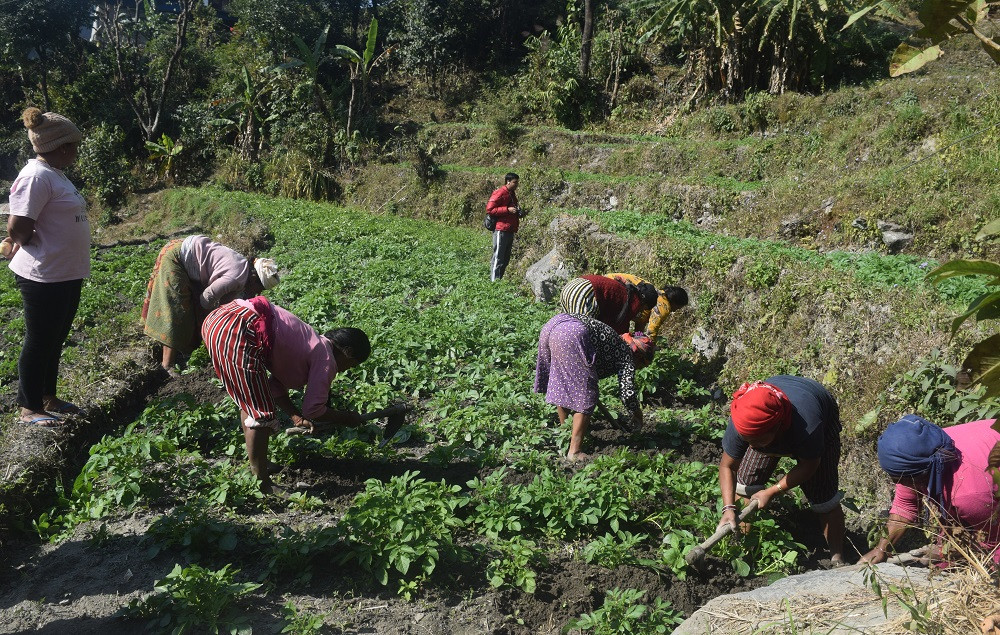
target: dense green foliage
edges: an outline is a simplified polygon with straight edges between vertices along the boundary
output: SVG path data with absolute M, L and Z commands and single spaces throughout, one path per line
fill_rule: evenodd
M 26 105 L 40 105 L 70 116 L 90 135 L 101 137 L 86 159 L 90 171 L 83 171 L 88 193 L 106 204 L 117 206 L 126 191 L 155 182 L 164 162 L 145 153 L 146 143 L 161 143 L 164 134 L 176 144 L 166 175 L 185 182 L 210 176 L 239 187 L 309 198 L 336 198 L 344 169 L 378 158 L 386 144 L 407 132 L 397 127 L 399 102 L 423 101 L 428 95 L 450 106 L 480 104 L 482 113 L 501 112 L 514 119 L 551 120 L 576 127 L 618 116 L 640 116 L 675 98 L 656 87 L 651 63 L 656 59 L 699 67 L 705 78 L 717 78 L 720 63 L 731 76 L 712 98 L 737 99 L 757 91 L 822 86 L 878 67 L 873 62 L 892 47 L 875 36 L 880 27 L 864 22 L 864 36 L 837 34 L 833 26 L 846 20 L 846 4 L 761 2 L 748 7 L 740 53 L 729 55 L 703 19 L 715 5 L 618 0 L 596 4 L 593 37 L 584 43 L 582 2 L 506 0 L 496 3 L 472 0 L 444 3 L 409 0 L 384 4 L 346 0 L 271 2 L 234 0 L 222 11 L 192 0 L 173 3 L 170 11 L 157 10 L 154 3 L 81 2 L 8 2 L 0 7 L 0 47 L 4 52 L 0 84 L 9 89 L 0 105 L 7 123 L 0 127 L 0 177 L 11 180 L 22 158 L 23 131 L 14 119 Z M 735 38 L 733 6 L 716 6 L 726 38 Z M 345 49 L 365 56 L 364 68 L 339 63 Z M 759 69 L 740 69 L 735 60 L 766 60 Z M 703 93 L 700 82 L 685 89 L 693 98 Z M 584 50 L 589 51 L 586 76 L 581 75 Z M 131 174 L 122 174 L 121 161 L 131 166 Z M 709 39 L 718 51 L 706 54 Z M 645 30 L 663 37 L 647 40 Z M 378 22 L 373 38 L 367 25 Z
M 682 556 L 717 524 L 715 466 L 683 462 L 670 446 L 717 439 L 724 420 L 706 409 L 675 411 L 648 403 L 654 422 L 646 438 L 633 438 L 642 450 L 621 449 L 570 471 L 557 459 L 565 452 L 568 430 L 555 425 L 553 410 L 531 391 L 537 334 L 553 308 L 529 302 L 508 284 L 489 283 L 479 235 L 471 231 L 311 204 L 201 191 L 220 205 L 236 204 L 258 222 L 268 222 L 289 272 L 273 298 L 321 330 L 340 325 L 360 325 L 372 336 L 373 357 L 334 382 L 333 399 L 336 405 L 368 410 L 401 398 L 419 403 L 422 416 L 403 431 L 427 447 L 425 467 L 475 465 L 482 477 L 458 481 L 427 478 L 418 470 L 369 481 L 336 511 L 339 520 L 331 526 L 310 519 L 327 518 L 333 504 L 319 495 L 297 493 L 282 504 L 301 521 L 275 530 L 246 467 L 234 407 L 219 391 L 220 405 L 198 403 L 184 396 L 155 403 L 120 436 L 107 438 L 92 448 L 90 460 L 53 509 L 35 520 L 36 531 L 50 540 L 61 540 L 88 526 L 100 536 L 115 519 L 132 512 L 149 519 L 146 534 L 153 554 L 175 554 L 191 564 L 158 583 L 158 593 L 133 606 L 131 615 L 155 618 L 159 624 L 211 624 L 246 588 L 233 580 L 229 564 L 244 569 L 256 562 L 260 583 L 307 584 L 319 564 L 333 560 L 362 570 L 371 585 L 385 585 L 409 599 L 447 578 L 445 563 L 478 562 L 486 584 L 534 593 L 538 568 L 567 544 L 580 544 L 579 558 L 600 567 L 637 566 L 684 579 L 688 568 Z M 375 426 L 341 430 L 324 439 L 277 435 L 271 442 L 273 458 L 291 465 L 350 458 L 391 465 L 405 458 L 406 447 L 373 444 Z M 773 521 L 763 520 L 744 542 L 728 544 L 727 552 L 741 575 L 794 570 L 803 548 Z M 672 624 L 677 615 L 660 599 L 646 601 L 629 592 L 582 619 L 574 628 L 596 628 L 602 623 Z M 647 396 L 676 390 L 698 398 L 689 370 L 667 349 L 659 362 L 640 373 L 639 385 Z M 190 591 L 208 584 L 224 587 L 207 606 L 190 605 Z M 601 386 L 608 404 L 616 403 L 614 379 Z M 306 630 L 314 620 L 294 614 L 289 621 Z

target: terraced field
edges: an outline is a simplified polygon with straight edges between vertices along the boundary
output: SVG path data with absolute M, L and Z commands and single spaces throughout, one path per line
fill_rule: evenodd
M 71 620 L 77 632 L 128 631 L 152 618 L 156 630 L 217 616 L 228 625 L 247 617 L 261 633 L 317 619 L 340 632 L 556 632 L 584 613 L 598 621 L 607 612 L 645 605 L 648 624 L 668 625 L 720 592 L 760 583 L 754 576 L 793 570 L 816 553 L 767 519 L 744 545 L 728 544 L 703 569 L 689 570 L 682 555 L 717 523 L 714 465 L 724 417 L 710 398 L 700 369 L 676 350 L 661 350 L 654 365 L 640 373 L 647 418 L 643 433 L 628 436 L 604 421 L 595 425 L 592 462 L 581 467 L 562 462 L 569 433 L 531 389 L 537 333 L 555 308 L 532 302 L 513 284 L 486 281 L 486 237 L 473 231 L 316 205 L 213 192 L 191 194 L 238 206 L 274 230 L 272 252 L 289 272 L 273 299 L 321 329 L 348 323 L 372 334 L 373 357 L 333 385 L 336 404 L 367 411 L 401 399 L 417 405 L 417 415 L 393 442 L 380 448 L 377 425 L 316 439 L 280 435 L 271 442 L 275 459 L 286 466 L 278 480 L 297 492 L 289 502 L 261 499 L 245 467 L 236 414 L 196 354 L 189 375 L 156 389 L 148 408 L 128 426 L 114 430 L 91 449 L 88 464 L 61 487 L 58 502 L 31 523 L 50 544 L 6 543 L 15 568 L 4 573 L 2 632 L 37 629 L 57 632 Z M 615 404 L 615 387 L 608 384 L 604 401 Z M 140 301 L 141 286 L 125 293 Z M 120 248 L 140 265 L 133 248 Z
M 960 413 L 996 414 L 996 402 L 980 405 L 950 389 L 947 362 L 984 332 L 970 324 L 949 343 L 943 324 L 983 289 L 975 280 L 956 280 L 934 289 L 923 278 L 939 257 L 993 250 L 959 241 L 994 198 L 985 178 L 964 189 L 947 185 L 947 164 L 919 163 L 889 199 L 883 195 L 920 140 L 898 121 L 924 113 L 923 133 L 941 147 L 992 115 L 986 106 L 967 109 L 965 119 L 950 118 L 918 90 L 878 87 L 894 116 L 866 111 L 853 88 L 838 92 L 824 105 L 855 121 L 849 129 L 816 119 L 817 104 L 802 96 L 783 96 L 769 134 L 739 130 L 740 110 L 720 106 L 660 135 L 630 135 L 462 122 L 422 126 L 383 163 L 369 165 L 344 187 L 350 209 L 201 188 L 158 192 L 102 230 L 79 318 L 64 356 L 64 395 L 91 407 L 91 418 L 59 432 L 4 428 L 0 453 L 8 474 L 0 488 L 0 527 L 23 530 L 0 539 L 0 632 L 161 632 L 184 626 L 299 633 L 554 633 L 627 623 L 638 632 L 663 632 L 714 595 L 765 583 L 770 577 L 823 564 L 815 530 L 798 524 L 794 499 L 760 519 L 743 543 L 723 542 L 699 569 L 686 566 L 683 553 L 715 528 L 718 516 L 716 467 L 728 393 L 743 380 L 787 371 L 820 379 L 838 395 L 847 429 L 842 484 L 860 513 L 849 515 L 853 543 L 860 550 L 889 489 L 870 470 L 872 433 L 900 411 L 918 410 L 947 424 Z M 318 438 L 276 436 L 272 456 L 285 466 L 276 479 L 296 493 L 287 501 L 261 498 L 246 468 L 237 416 L 198 352 L 183 378 L 163 384 L 136 323 L 149 269 L 167 233 L 219 232 L 225 242 L 269 254 L 288 272 L 272 298 L 319 329 L 358 325 L 372 336 L 373 357 L 334 382 L 335 405 L 366 411 L 404 400 L 416 411 L 400 435 L 385 445 L 377 424 Z M 563 462 L 569 432 L 531 389 L 538 332 L 556 308 L 533 300 L 520 279 L 527 267 L 555 246 L 575 272 L 625 270 L 690 290 L 692 306 L 670 318 L 666 347 L 639 377 L 646 425 L 632 436 L 599 419 L 594 423 L 590 462 L 582 466 Z M 510 168 L 522 173 L 522 200 L 532 211 L 515 243 L 515 260 L 504 283 L 488 283 L 489 238 L 479 227 L 485 197 Z M 6 316 L 0 358 L 4 410 L 14 412 L 12 385 L 21 331 L 19 297 L 9 277 L 0 277 L 0 308 Z M 876 222 L 886 215 L 927 228 L 906 256 L 885 255 Z M 958 147 L 949 158 L 981 177 L 996 170 L 997 153 Z M 612 380 L 602 388 L 604 403 L 617 403 Z M 406 153 L 423 147 L 424 164 Z

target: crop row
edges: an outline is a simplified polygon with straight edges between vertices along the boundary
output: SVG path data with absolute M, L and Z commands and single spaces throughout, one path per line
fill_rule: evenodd
M 287 274 L 271 298 L 321 330 L 344 325 L 363 327 L 373 342 L 373 354 L 366 363 L 339 376 L 332 386 L 333 405 L 366 411 L 403 399 L 415 404 L 420 417 L 403 429 L 421 455 L 414 463 L 407 444 L 374 445 L 378 426 L 342 430 L 324 438 L 276 435 L 271 440 L 272 458 L 281 464 L 318 470 L 348 460 L 359 466 L 389 466 L 348 493 L 320 490 L 294 494 L 277 508 L 260 494 L 244 463 L 237 412 L 221 391 L 217 405 L 181 396 L 154 403 L 119 436 L 107 437 L 92 448 L 88 462 L 73 483 L 60 491 L 57 505 L 34 521 L 39 535 L 51 540 L 66 539 L 82 525 L 99 538 L 112 521 L 130 513 L 149 520 L 145 533 L 150 553 L 176 555 L 179 567 L 159 585 L 161 589 L 213 583 L 243 594 L 255 591 L 235 581 L 236 567 L 254 571 L 254 585 L 304 585 L 317 570 L 338 563 L 358 568 L 373 583 L 412 599 L 424 585 L 446 581 L 451 564 L 472 563 L 490 585 L 533 592 L 540 569 L 555 555 L 566 555 L 609 568 L 627 564 L 682 578 L 688 574 L 683 555 L 716 526 L 719 510 L 714 466 L 685 461 L 679 451 L 692 443 L 716 443 L 725 423 L 681 351 L 666 349 L 637 378 L 648 408 L 646 433 L 622 439 L 626 446 L 573 470 L 562 462 L 569 431 L 556 425 L 553 409 L 531 390 L 538 330 L 556 309 L 529 301 L 510 284 L 487 281 L 485 243 L 468 230 L 311 205 L 237 196 L 254 222 L 266 222 L 274 229 L 274 254 Z M 750 537 L 720 547 L 742 575 L 794 570 L 803 547 L 764 517 Z M 620 610 L 637 617 L 638 606 L 667 621 L 671 613 L 652 597 L 643 606 L 631 590 L 609 591 L 607 605 L 581 621 Z M 153 600 L 133 605 L 133 615 L 161 620 L 168 609 Z M 613 379 L 601 384 L 605 402 L 616 403 Z M 197 352 L 190 364 L 205 366 L 205 354 Z

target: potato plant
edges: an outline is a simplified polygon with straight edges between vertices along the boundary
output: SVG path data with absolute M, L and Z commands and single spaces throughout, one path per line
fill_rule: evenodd
M 530 301 L 509 282 L 489 283 L 481 233 L 313 204 L 210 191 L 206 194 L 270 224 L 276 241 L 271 251 L 287 274 L 269 297 L 322 331 L 337 326 L 359 326 L 370 335 L 373 356 L 363 364 L 339 375 L 331 387 L 331 406 L 365 412 L 402 400 L 417 407 L 404 429 L 408 439 L 381 445 L 377 423 L 314 437 L 272 435 L 270 460 L 317 476 L 326 466 L 357 465 L 360 492 L 300 491 L 281 501 L 262 499 L 247 468 L 236 409 L 221 391 L 215 404 L 180 396 L 153 403 L 120 435 L 95 444 L 89 462 L 56 507 L 36 520 L 37 532 L 53 541 L 68 537 L 82 522 L 106 522 L 135 511 L 151 517 L 146 533 L 150 554 L 178 554 L 202 567 L 239 566 L 263 585 L 307 588 L 321 570 L 361 572 L 353 584 L 388 588 L 407 600 L 417 598 L 427 586 L 453 581 L 455 565 L 469 565 L 483 585 L 534 594 L 546 565 L 565 554 L 592 567 L 646 567 L 668 577 L 685 578 L 684 556 L 718 522 L 716 466 L 686 460 L 675 448 L 718 441 L 725 419 L 707 399 L 683 353 L 665 348 L 638 379 L 650 417 L 659 424 L 628 438 L 629 448 L 601 449 L 588 464 L 570 467 L 563 460 L 570 428 L 557 425 L 554 409 L 532 391 L 538 332 L 556 309 Z M 599 631 L 608 621 L 667 629 L 677 615 L 660 601 L 646 602 L 634 592 L 618 592 L 574 628 Z M 752 573 L 793 570 L 801 549 L 776 529 L 763 525 L 751 548 L 734 542 L 720 547 L 730 559 L 744 562 Z M 614 378 L 602 381 L 606 403 L 617 403 Z M 162 602 L 145 608 L 176 616 L 175 609 Z M 175 574 L 172 584 L 190 584 Z M 142 301 L 138 285 L 132 301 Z

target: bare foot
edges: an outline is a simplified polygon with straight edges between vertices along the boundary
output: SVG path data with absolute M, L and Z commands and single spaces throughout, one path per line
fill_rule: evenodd
M 988 634 L 1000 633 L 1000 614 L 995 614 L 984 618 L 981 623 L 981 633 Z
M 574 462 L 585 462 L 590 460 L 591 456 L 587 454 L 580 452 L 572 454 L 566 456 L 567 460 Z

